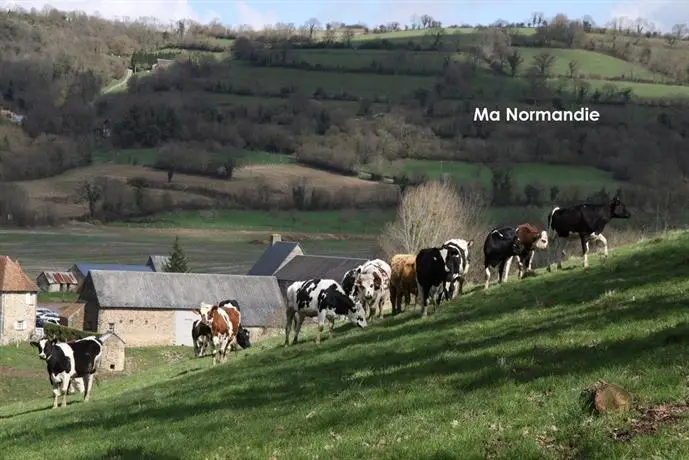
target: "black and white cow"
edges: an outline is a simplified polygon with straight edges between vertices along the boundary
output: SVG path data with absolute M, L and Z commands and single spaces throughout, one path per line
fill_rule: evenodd
M 567 239 L 578 236 L 581 242 L 584 269 L 588 269 L 588 259 L 589 243 L 595 241 L 602 243 L 604 247 L 604 257 L 608 257 L 608 249 L 607 240 L 602 233 L 609 221 L 614 218 L 629 219 L 632 215 L 621 201 L 619 196 L 615 196 L 609 204 L 593 204 L 585 203 L 565 208 L 555 207 L 548 216 L 548 228 L 554 231 L 557 236 L 563 239 Z M 561 268 L 562 254 L 559 254 L 557 267 Z M 549 256 L 547 269 L 550 270 L 551 261 Z
M 427 305 L 429 297 L 434 305 L 435 310 L 444 295 L 448 285 L 445 283 L 455 283 L 459 278 L 458 256 L 455 249 L 451 246 L 439 248 L 427 248 L 420 250 L 416 257 L 416 276 L 418 293 L 423 307 L 423 318 L 427 316 L 428 305 Z
M 46 361 L 49 379 L 53 388 L 54 399 L 53 408 L 58 408 L 58 398 L 62 394 L 62 408 L 67 406 L 67 395 L 70 389 L 85 393 L 84 401 L 89 402 L 96 372 L 99 365 L 102 352 L 103 340 L 107 334 L 100 337 L 91 336 L 71 342 L 59 342 L 55 339 L 50 340 L 45 338 L 29 343 L 38 349 L 40 359 Z
M 521 279 L 526 272 L 531 270 L 533 258 L 536 249 L 545 250 L 548 246 L 548 236 L 546 230 L 540 230 L 530 223 L 524 223 L 515 227 L 502 227 L 493 229 L 487 236 L 484 245 L 485 290 L 489 288 L 491 269 L 498 266 L 498 282 L 501 283 L 507 280 L 513 258 L 517 257 L 519 268 L 518 278 Z
M 326 319 L 330 322 L 329 331 L 331 337 L 335 319 L 341 315 L 345 316 L 354 324 L 362 328 L 367 326 L 364 310 L 360 303 L 356 303 L 348 296 L 344 292 L 341 286 L 333 279 L 311 279 L 306 281 L 298 281 L 291 284 L 287 290 L 286 330 L 285 347 L 289 342 L 289 335 L 293 324 L 296 330 L 292 344 L 297 344 L 299 331 L 306 317 L 317 317 L 318 329 L 316 344 L 320 343 L 321 333 L 324 327 Z
M 451 281 L 445 283 L 443 291 L 444 299 L 450 300 L 463 293 L 463 289 L 464 285 L 471 261 L 470 256 L 470 248 L 474 245 L 474 240 L 454 239 L 450 239 L 444 243 L 441 248 L 449 249 L 448 256 L 448 265 L 451 269 L 454 275 Z
M 389 289 L 391 274 L 391 266 L 381 259 L 374 259 L 366 262 L 354 270 L 354 285 L 350 294 L 347 294 L 356 302 L 360 302 L 366 313 L 368 321 L 377 311 L 378 318 L 382 318 L 382 312 L 384 304 L 389 300 Z

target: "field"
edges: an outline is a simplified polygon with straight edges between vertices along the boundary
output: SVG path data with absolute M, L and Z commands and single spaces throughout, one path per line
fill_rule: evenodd
M 137 264 L 145 264 L 149 255 L 169 255 L 175 236 L 179 236 L 182 246 L 190 260 L 190 267 L 193 272 L 244 274 L 248 271 L 265 249 L 271 230 L 234 230 L 199 228 L 154 228 L 98 226 L 84 224 L 46 230 L 0 230 L 3 253 L 17 259 L 30 277 L 35 278 L 42 270 L 65 270 L 77 262 Z M 376 241 L 369 236 L 351 235 L 346 238 L 335 235 L 303 232 L 303 227 L 295 232 L 284 232 L 285 239 L 291 236 L 300 241 L 306 253 L 371 257 L 376 252 Z M 254 213 L 254 219 L 260 219 L 260 213 Z
M 68 409 L 50 411 L 51 396 L 43 378 L 44 394 L 0 407 L 3 424 L 0 441 L 7 458 L 158 458 L 175 459 L 198 458 L 456 458 L 460 451 L 463 458 L 683 458 L 689 455 L 686 395 L 688 341 L 685 309 L 689 272 L 685 254 L 689 249 L 689 235 L 683 233 L 647 240 L 635 247 L 614 249 L 608 262 L 583 272 L 578 261 L 572 261 L 573 268 L 467 294 L 421 321 L 418 310 L 371 324 L 365 331 L 339 326 L 334 337 L 315 347 L 313 332 L 304 333 L 301 344 L 284 350 L 278 337 L 230 358 L 228 363 L 211 369 L 208 360 L 184 359 L 158 366 L 133 376 L 105 382 L 94 391 L 93 401 L 87 405 L 74 396 Z M 584 410 L 580 396 L 582 390 L 600 379 L 623 386 L 633 396 L 633 410 L 594 417 Z M 37 358 L 13 361 L 36 372 L 42 367 Z

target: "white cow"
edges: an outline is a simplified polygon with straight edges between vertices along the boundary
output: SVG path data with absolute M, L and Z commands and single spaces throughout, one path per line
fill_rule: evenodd
M 329 331 L 329 338 L 332 334 L 335 320 L 340 314 L 345 316 L 354 324 L 363 329 L 367 325 L 364 311 L 360 304 L 355 302 L 345 294 L 339 283 L 331 279 L 312 279 L 305 281 L 298 281 L 291 284 L 287 289 L 287 300 L 285 340 L 284 346 L 289 345 L 289 334 L 294 323 L 295 332 L 292 344 L 297 344 L 298 335 L 305 317 L 317 317 L 318 323 L 318 332 L 315 344 L 320 344 L 321 333 L 324 327 L 326 319 L 330 322 Z
M 391 274 L 391 268 L 389 264 L 380 259 L 376 259 L 367 261 L 356 269 L 354 287 L 352 293 L 353 298 L 361 303 L 369 320 L 377 312 L 378 319 L 382 317 L 382 311 L 385 303 L 390 297 L 390 293 L 389 289 Z
M 448 254 L 447 266 L 450 267 L 454 275 L 452 281 L 444 283 L 444 295 L 446 300 L 450 300 L 463 293 L 463 288 L 466 277 L 469 270 L 470 262 L 469 252 L 474 243 L 474 240 L 454 239 L 450 239 L 443 244 L 442 249 L 448 249 Z

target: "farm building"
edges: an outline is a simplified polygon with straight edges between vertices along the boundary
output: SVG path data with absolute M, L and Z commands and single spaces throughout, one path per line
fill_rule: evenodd
M 253 276 L 271 276 L 297 255 L 303 255 L 304 253 L 298 242 L 282 242 L 280 234 L 273 234 L 269 245 L 247 274 Z
M 98 264 L 76 263 L 68 270 L 75 275 L 80 284 L 87 276 L 90 270 L 113 271 L 149 272 L 153 272 L 153 269 L 146 265 L 136 265 L 114 264 Z
M 60 309 L 59 315 L 60 319 L 60 324 L 75 329 L 83 329 L 84 323 L 84 303 L 75 302 L 74 303 L 70 303 Z
M 250 330 L 252 339 L 257 339 L 264 335 L 272 334 L 283 327 L 285 306 L 277 281 L 274 277 L 214 274 L 138 272 L 92 270 L 81 287 L 79 300 L 85 302 L 84 329 L 102 332 L 116 332 L 129 346 L 192 345 L 191 335 L 192 323 L 197 317 L 191 310 L 197 308 L 202 302 L 215 303 L 227 299 L 236 299 L 241 305 L 242 325 Z
M 35 329 L 36 308 L 38 287 L 24 272 L 19 263 L 12 260 L 7 256 L 0 256 L 0 345 L 28 340 Z
M 75 292 L 78 286 L 78 281 L 76 277 L 73 273 L 69 272 L 43 271 L 45 272 L 40 273 L 36 280 L 36 284 L 42 291 L 53 292 Z
M 275 272 L 274 276 L 276 277 L 283 296 L 286 295 L 287 286 L 296 281 L 301 281 L 314 278 L 325 279 L 333 279 L 341 283 L 343 277 L 348 270 L 353 269 L 366 262 L 367 259 L 330 256 L 316 255 L 297 255 L 281 268 Z
M 150 255 L 146 263 L 146 265 L 152 270 L 156 272 L 165 272 L 164 268 L 166 264 L 167 264 L 169 260 L 169 256 L 159 255 Z
M 111 372 L 120 372 L 124 370 L 125 366 L 125 352 L 126 344 L 123 339 L 113 332 L 106 332 L 101 338 L 103 341 L 103 348 L 101 357 L 100 368 Z

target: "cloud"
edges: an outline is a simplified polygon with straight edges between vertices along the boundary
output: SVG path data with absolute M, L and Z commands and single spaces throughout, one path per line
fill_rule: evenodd
M 627 2 L 614 5 L 610 10 L 609 15 L 610 19 L 615 18 L 627 18 L 631 20 L 642 18 L 654 23 L 657 28 L 664 32 L 670 32 L 673 25 L 682 22 L 686 22 L 689 17 L 689 3 L 670 0 L 661 0 L 653 2 Z
M 237 11 L 238 19 L 235 23 L 235 25 L 249 25 L 255 29 L 261 29 L 268 25 L 273 25 L 280 21 L 278 14 L 274 11 L 270 10 L 263 12 L 251 7 L 245 2 L 241 0 L 235 1 L 235 7 Z
M 203 18 L 193 9 L 188 0 L 146 0 L 142 1 L 130 0 L 0 0 L 0 8 L 8 9 L 20 7 L 27 10 L 34 8 L 41 10 L 46 5 L 62 11 L 81 11 L 91 15 L 99 13 L 101 17 L 108 19 L 128 18 L 133 19 L 145 17 L 154 17 L 163 23 L 183 19 L 191 19 L 205 23 L 204 19 L 213 19 L 211 18 Z

